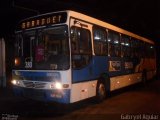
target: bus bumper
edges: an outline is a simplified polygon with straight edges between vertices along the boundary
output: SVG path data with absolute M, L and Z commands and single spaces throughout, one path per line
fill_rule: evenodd
M 63 103 L 67 104 L 70 103 L 70 89 L 64 89 L 60 90 L 54 89 L 38 89 L 28 88 L 18 87 L 14 86 L 13 89 L 15 95 L 18 96 L 19 96 L 35 100 L 47 102 L 54 102 Z

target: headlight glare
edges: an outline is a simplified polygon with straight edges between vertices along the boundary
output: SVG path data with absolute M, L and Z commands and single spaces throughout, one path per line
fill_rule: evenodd
M 62 84 L 60 82 L 56 82 L 55 84 L 55 88 L 58 89 L 62 89 Z
M 16 85 L 17 84 L 17 80 L 13 80 L 10 82 L 14 85 Z
M 10 82 L 14 85 L 20 85 L 20 81 L 18 80 L 13 80 Z

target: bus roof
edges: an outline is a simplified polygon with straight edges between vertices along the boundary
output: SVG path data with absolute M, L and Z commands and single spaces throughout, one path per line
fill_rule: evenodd
M 154 44 L 153 40 L 148 39 L 144 37 L 140 36 L 128 31 L 123 29 L 110 24 L 106 22 L 104 22 L 95 18 L 85 15 L 81 13 L 69 10 L 67 10 L 69 16 L 75 17 L 75 18 L 79 19 L 83 18 L 82 20 L 86 21 L 90 23 L 95 24 L 99 26 L 106 27 L 104 28 L 110 29 L 114 31 L 116 31 L 123 34 L 127 35 L 131 37 L 133 37 L 140 40 L 153 44 Z
M 68 15 L 68 16 L 72 17 L 88 22 L 92 24 L 96 24 L 96 25 L 104 27 L 104 28 L 119 32 L 119 33 L 124 34 L 137 39 L 153 44 L 154 44 L 153 40 L 148 39 L 144 37 L 140 36 L 128 31 L 121 28 L 115 26 L 103 21 L 97 19 L 86 15 L 75 11 L 70 10 L 66 10 L 64 11 L 60 11 L 48 13 L 35 16 L 25 19 L 20 22 L 21 23 L 24 21 L 31 19 L 33 19 L 37 17 L 45 16 L 53 14 L 64 13 L 66 12 Z

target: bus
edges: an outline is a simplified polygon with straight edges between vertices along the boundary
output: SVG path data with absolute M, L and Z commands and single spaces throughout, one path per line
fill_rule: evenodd
M 16 30 L 14 60 L 15 64 L 12 73 L 12 80 L 14 93 L 19 96 L 22 96 L 31 99 L 40 101 L 51 102 L 65 103 L 65 104 L 78 102 L 79 101 L 94 97 L 99 102 L 104 100 L 108 93 L 121 88 L 141 82 L 145 82 L 156 75 L 155 43 L 153 41 L 130 32 L 110 24 L 78 12 L 67 10 L 65 11 L 54 12 L 31 17 L 21 21 L 18 25 Z

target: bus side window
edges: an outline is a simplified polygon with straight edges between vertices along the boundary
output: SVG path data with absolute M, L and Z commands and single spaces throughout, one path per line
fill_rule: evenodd
M 78 42 L 79 38 L 79 35 L 77 35 L 81 32 L 75 27 L 72 27 L 71 30 L 71 46 L 72 54 L 78 54 L 79 48 L 78 49 L 78 44 L 79 40 Z
M 120 57 L 120 37 L 119 33 L 113 32 L 114 31 L 109 31 L 108 36 L 108 46 L 109 56 L 116 57 Z
M 16 39 L 16 41 L 14 45 L 15 47 L 15 53 L 14 53 L 16 57 L 24 56 L 23 55 L 22 51 L 24 50 L 22 50 L 23 46 L 23 39 L 21 34 L 17 34 Z
M 121 57 L 130 57 L 131 53 L 131 45 L 129 36 L 122 35 L 121 38 Z
M 145 50 L 145 46 L 144 42 L 143 42 L 139 40 L 137 40 L 136 43 L 136 54 L 137 54 L 139 58 L 144 58 L 145 56 L 144 52 Z
M 153 45 L 149 43 L 145 43 L 145 50 L 147 54 L 146 55 L 147 58 L 154 58 L 155 55 L 154 50 L 154 46 Z
M 150 58 L 155 58 L 155 47 L 151 44 L 149 44 L 149 48 Z
M 132 37 L 131 50 L 131 57 L 134 58 L 140 59 L 140 55 L 139 51 L 140 51 L 139 45 L 139 41 L 137 39 L 133 38 Z
M 131 58 L 133 58 L 135 50 L 134 40 L 135 39 L 131 38 L 131 42 L 129 43 L 131 43 L 131 47 L 130 52 L 131 50 L 130 54 L 131 52 Z
M 145 45 L 146 47 L 146 43 L 142 41 L 139 40 L 139 57 L 142 58 L 148 57 L 148 54 L 145 54 L 146 50 Z
M 94 41 L 94 51 L 96 55 L 107 55 L 107 37 L 106 30 L 98 27 L 94 27 L 93 29 Z

